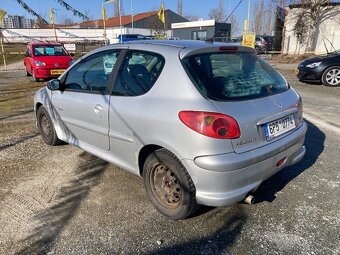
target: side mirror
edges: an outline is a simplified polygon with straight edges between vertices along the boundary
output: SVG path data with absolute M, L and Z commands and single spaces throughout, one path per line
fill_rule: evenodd
M 47 85 L 48 89 L 50 89 L 52 91 L 59 90 L 60 88 L 60 80 L 56 79 L 52 79 L 54 80 L 50 80 Z
M 73 53 L 70 53 L 71 58 L 72 57 L 75 56 L 75 53 L 71 52 Z

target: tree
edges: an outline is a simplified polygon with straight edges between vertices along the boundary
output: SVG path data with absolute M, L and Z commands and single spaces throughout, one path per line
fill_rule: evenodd
M 68 16 L 64 14 L 59 20 L 59 23 L 63 25 L 67 25 L 75 23 L 74 22 L 74 20 L 70 17 L 68 17 Z
M 234 37 L 239 35 L 240 33 L 241 35 L 241 28 L 240 23 L 238 17 L 234 14 L 232 14 L 229 18 L 227 22 L 231 24 L 231 36 Z
M 294 33 L 298 40 L 301 45 L 306 44 L 306 51 L 314 51 L 316 47 L 317 39 L 319 33 L 320 25 L 325 20 L 330 18 L 336 14 L 339 14 L 340 12 L 335 10 L 336 5 L 332 4 L 332 1 L 328 0 L 300 0 L 299 3 L 293 6 L 295 9 L 292 16 L 294 23 L 293 29 Z
M 196 15 L 186 14 L 184 16 L 187 20 L 192 21 L 196 21 L 200 19 L 200 17 Z
M 218 8 L 211 9 L 209 13 L 209 18 L 212 19 L 213 19 L 218 22 L 224 22 L 226 18 L 224 7 L 224 2 L 223 0 L 219 0 Z
M 124 14 L 123 5 L 121 0 L 115 0 L 114 2 L 113 0 L 114 10 L 114 17 L 118 17 L 119 15 L 120 14 L 121 14 L 122 17 Z M 120 13 L 119 12 L 119 6 L 120 4 L 120 9 L 121 13 Z
M 255 2 L 253 10 L 253 19 L 252 26 L 253 30 L 257 33 L 263 33 L 264 23 L 264 15 L 266 14 L 264 6 L 264 0 L 255 1 Z M 267 20 L 266 20 L 267 22 L 269 21 Z
M 183 12 L 183 1 L 181 0 L 177 0 L 177 14 L 181 16 L 182 16 Z

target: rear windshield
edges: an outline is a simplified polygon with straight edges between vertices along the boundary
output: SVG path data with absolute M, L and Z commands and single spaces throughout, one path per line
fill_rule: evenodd
M 62 46 L 56 46 L 42 45 L 40 46 L 34 46 L 33 50 L 34 52 L 34 56 L 67 56 L 68 54 Z
M 220 101 L 226 101 L 240 99 L 258 98 L 280 93 L 288 89 L 288 85 L 285 79 L 272 67 L 266 62 L 260 58 L 255 54 L 247 52 L 230 52 L 226 53 L 214 52 L 210 53 L 190 56 L 183 59 L 183 63 L 187 72 L 197 88 L 203 96 L 209 99 Z

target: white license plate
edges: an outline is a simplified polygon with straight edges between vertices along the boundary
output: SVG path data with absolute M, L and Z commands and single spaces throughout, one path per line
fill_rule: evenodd
M 62 74 L 65 70 L 66 69 L 53 69 L 55 70 L 51 70 L 51 75 L 58 75 Z
M 266 137 L 266 140 L 270 140 L 295 128 L 295 124 L 294 115 L 292 114 L 290 115 L 289 115 L 280 119 L 267 123 L 264 125 L 264 129 Z

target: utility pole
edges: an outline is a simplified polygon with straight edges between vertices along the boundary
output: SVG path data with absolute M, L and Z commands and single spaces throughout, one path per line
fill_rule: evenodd
M 3 35 L 1 30 L 1 26 L 0 29 L 0 38 L 1 50 L 3 57 L 4 66 L 4 70 L 7 70 L 7 66 L 5 54 L 3 44 Z
M 248 0 L 248 8 L 247 23 L 247 27 L 246 29 L 247 31 L 246 30 L 247 34 L 249 30 L 250 16 L 250 0 Z

